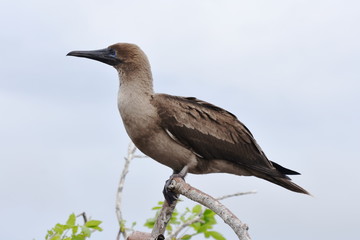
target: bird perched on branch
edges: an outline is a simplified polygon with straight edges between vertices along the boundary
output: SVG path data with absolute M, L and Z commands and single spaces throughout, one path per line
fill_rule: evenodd
M 259 177 L 295 192 L 309 194 L 306 190 L 292 182 L 288 175 L 298 175 L 298 172 L 288 169 L 268 159 L 246 126 L 237 119 L 235 115 L 217 106 L 193 97 L 182 97 L 155 93 L 153 89 L 153 82 L 150 64 L 146 55 L 137 45 L 126 43 L 117 43 L 104 49 L 91 51 L 72 51 L 66 55 L 70 56 L 83 57 L 99 61 L 112 66 L 117 70 L 120 81 L 120 85 L 118 97 L 118 107 L 126 130 L 133 143 L 145 154 L 157 161 L 173 169 L 175 176 L 183 177 L 188 173 L 198 174 L 217 173 L 228 173 L 238 175 Z M 170 203 L 176 199 L 171 193 L 167 192 L 165 187 L 165 197 Z

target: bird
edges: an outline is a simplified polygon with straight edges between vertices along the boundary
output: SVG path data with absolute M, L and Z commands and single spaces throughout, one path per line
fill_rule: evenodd
M 132 141 L 141 152 L 160 163 L 171 168 L 173 173 L 168 181 L 176 176 L 184 178 L 187 173 L 196 174 L 225 173 L 243 176 L 253 176 L 263 179 L 292 191 L 310 195 L 308 191 L 291 181 L 289 175 L 300 175 L 296 171 L 286 168 L 275 162 L 269 160 L 248 128 L 232 113 L 220 107 L 193 97 L 185 97 L 153 92 L 153 80 L 151 68 L 148 58 L 141 48 L 131 43 L 117 43 L 103 49 L 87 51 L 70 51 L 67 56 L 81 57 L 99 61 L 113 67 L 117 70 L 119 78 L 118 107 L 126 131 Z M 166 200 L 170 203 L 176 200 L 175 194 L 168 191 L 166 184 L 163 191 Z

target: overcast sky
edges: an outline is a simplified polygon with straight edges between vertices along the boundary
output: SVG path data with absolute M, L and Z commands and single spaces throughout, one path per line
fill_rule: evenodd
M 185 96 L 194 96 L 220 106 L 235 114 L 250 129 L 269 158 L 282 165 L 303 173 L 293 177 L 294 181 L 312 193 L 314 197 L 294 193 L 260 179 L 220 174 L 201 176 L 189 175 L 186 182 L 216 197 L 240 191 L 258 190 L 257 194 L 230 199 L 223 202 L 243 221 L 248 224 L 253 239 L 301 240 L 306 239 L 354 239 L 359 235 L 360 203 L 359 147 L 360 91 L 360 2 L 353 0 L 302 0 L 286 1 L 252 0 L 222 1 L 206 0 L 120 1 L 66 0 L 60 1 L 0 1 L 0 214 L 0 239 L 43 239 L 48 229 L 58 222 L 64 222 L 70 213 L 85 213 L 103 221 L 104 232 L 96 234 L 91 239 L 114 239 L 117 233 L 117 223 L 114 204 L 117 185 L 129 141 L 119 116 L 116 103 L 118 84 L 117 74 L 113 68 L 98 62 L 65 56 L 69 51 L 99 49 L 117 42 L 134 42 L 146 52 L 152 65 L 156 91 Z M 151 209 L 162 197 L 162 187 L 172 170 L 150 159 L 137 159 L 131 165 L 124 192 L 123 213 L 129 224 L 136 220 L 138 230 L 146 230 L 141 226 L 152 214 Z M 222 223 L 216 228 L 229 239 L 236 239 L 230 228 Z M 186 201 L 178 207 L 192 206 L 191 201 Z

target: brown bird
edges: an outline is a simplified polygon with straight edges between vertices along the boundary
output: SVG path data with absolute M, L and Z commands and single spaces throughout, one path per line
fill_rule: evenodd
M 117 43 L 104 49 L 92 51 L 73 51 L 67 54 L 68 56 L 85 57 L 105 63 L 114 67 L 118 72 L 120 83 L 118 98 L 118 106 L 126 131 L 133 142 L 143 153 L 157 161 L 173 169 L 174 173 L 183 177 L 188 173 L 198 174 L 217 173 L 228 173 L 238 175 L 259 177 L 295 192 L 309 194 L 306 190 L 292 182 L 288 175 L 298 175 L 298 172 L 288 169 L 268 159 L 246 126 L 238 120 L 235 115 L 219 107 L 193 97 L 181 97 L 155 93 L 153 89 L 153 82 L 150 64 L 146 55 L 137 45 L 126 43 Z M 175 200 L 174 196 L 166 192 L 166 186 L 164 194 L 169 203 Z

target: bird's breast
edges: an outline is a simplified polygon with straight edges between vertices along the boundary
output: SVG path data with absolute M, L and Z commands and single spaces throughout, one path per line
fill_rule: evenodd
M 160 120 L 155 106 L 151 104 L 151 97 L 127 94 L 121 95 L 121 91 L 118 98 L 118 105 L 121 117 L 123 121 L 126 130 L 129 136 L 138 149 L 148 156 L 161 163 L 175 170 L 180 171 L 185 165 L 194 166 L 197 164 L 195 155 L 190 151 L 177 143 L 172 139 L 168 135 L 160 125 Z
M 127 132 L 129 136 L 133 141 L 136 139 L 149 137 L 151 131 L 156 131 L 157 123 L 156 124 L 157 114 L 156 109 L 151 105 L 149 96 L 142 96 L 138 94 L 129 92 L 124 93 L 120 91 L 118 98 L 118 106 L 120 114 Z

